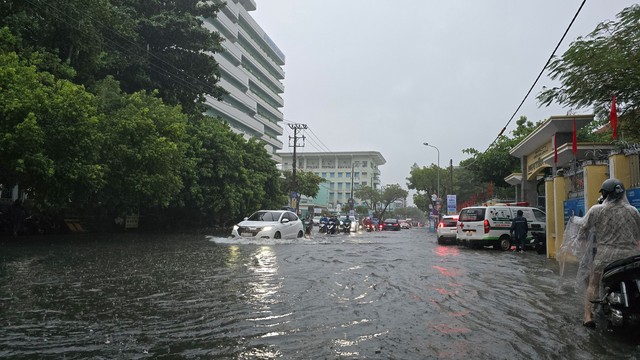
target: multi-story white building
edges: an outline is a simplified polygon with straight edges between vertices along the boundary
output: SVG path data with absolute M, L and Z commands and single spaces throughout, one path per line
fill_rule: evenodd
M 218 13 L 216 18 L 205 19 L 205 27 L 212 31 L 218 31 L 225 39 L 222 45 L 225 51 L 213 55 L 218 63 L 221 74 L 220 86 L 230 93 L 222 101 L 209 97 L 207 101 L 209 115 L 218 116 L 230 124 L 232 129 L 248 138 L 259 138 L 266 142 L 268 151 L 276 161 L 280 160 L 277 153 L 284 146 L 278 137 L 283 134 L 282 125 L 283 115 L 280 109 L 284 104 L 281 95 L 284 91 L 283 79 L 285 75 L 282 67 L 285 63 L 285 56 L 251 16 L 248 12 L 256 9 L 255 0 L 226 0 L 226 5 Z M 216 0 L 214 2 L 221 3 L 221 0 Z
M 301 199 L 301 205 L 306 201 L 313 201 L 316 205 L 325 206 L 332 211 L 348 204 L 349 199 L 353 197 L 355 206 L 361 205 L 362 201 L 354 196 L 354 191 L 363 186 L 368 186 L 378 189 L 380 188 L 380 172 L 379 167 L 387 162 L 379 151 L 357 151 L 355 152 L 306 152 L 297 154 L 296 169 L 307 172 L 312 172 L 328 181 L 320 186 L 328 186 L 328 195 L 314 199 Z M 283 171 L 292 170 L 293 164 L 293 154 L 280 152 Z

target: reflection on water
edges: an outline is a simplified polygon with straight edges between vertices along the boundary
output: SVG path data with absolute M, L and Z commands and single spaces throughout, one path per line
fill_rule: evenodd
M 418 359 L 433 358 L 456 359 L 574 359 L 627 358 L 640 356 L 635 341 L 627 342 L 583 328 L 580 323 L 581 299 L 565 287 L 559 288 L 558 264 L 532 253 L 519 254 L 436 245 L 435 237 L 419 229 L 356 234 L 253 243 L 238 239 L 191 236 L 130 234 L 107 236 L 83 235 L 0 245 L 0 358 L 25 359 L 96 359 L 197 358 L 237 359 L 358 358 Z

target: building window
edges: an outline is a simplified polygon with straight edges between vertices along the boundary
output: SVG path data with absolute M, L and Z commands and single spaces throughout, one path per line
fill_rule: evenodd
M 343 173 L 341 172 L 338 173 L 338 178 L 343 178 Z
M 363 167 L 367 167 L 367 161 L 362 161 L 362 165 Z
M 346 183 L 345 186 L 346 190 L 350 190 L 351 189 L 351 185 L 350 183 Z
M 335 178 L 335 172 L 330 172 L 329 175 L 330 178 Z
M 336 183 L 331 182 L 330 185 L 329 189 L 330 188 L 332 191 L 334 188 L 334 184 Z
M 354 172 L 354 177 L 355 179 L 359 179 L 360 177 L 360 173 L 358 172 Z
M 363 181 L 361 182 L 362 186 L 367 186 L 367 181 Z
M 338 183 L 338 188 L 337 186 L 338 190 L 342 190 L 343 187 L 343 183 Z
M 322 173 L 321 177 L 326 179 L 327 177 L 327 173 L 326 172 L 322 172 Z
M 351 172 L 346 172 L 345 175 L 346 178 L 351 178 Z

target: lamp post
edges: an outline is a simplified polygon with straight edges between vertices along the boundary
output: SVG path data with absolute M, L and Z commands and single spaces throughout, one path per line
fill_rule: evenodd
M 426 142 L 422 144 L 429 147 L 431 147 L 437 150 L 437 165 L 438 169 L 437 176 L 437 184 L 436 195 L 439 196 L 440 196 L 440 164 L 439 160 L 440 158 L 440 153 L 438 148 L 437 147 Z

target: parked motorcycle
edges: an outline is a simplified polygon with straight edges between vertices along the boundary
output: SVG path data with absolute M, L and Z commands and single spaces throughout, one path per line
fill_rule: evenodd
M 601 288 L 604 289 L 604 296 L 599 300 L 590 301 L 593 303 L 599 305 L 595 312 L 601 319 L 606 321 L 607 328 L 613 330 L 617 330 L 633 328 L 637 330 L 640 323 L 640 255 L 634 256 L 614 261 L 607 265 L 604 270 L 601 280 Z

